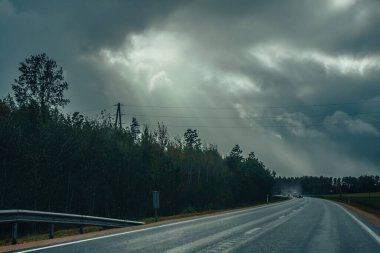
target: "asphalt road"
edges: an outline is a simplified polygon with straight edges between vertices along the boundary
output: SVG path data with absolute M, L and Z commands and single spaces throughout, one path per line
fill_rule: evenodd
M 35 249 L 19 251 L 20 252 L 89 252 L 93 253 L 106 252 L 236 252 L 325 252 L 358 252 L 362 253 L 369 252 L 380 252 L 380 229 L 368 223 L 342 207 L 334 203 L 319 199 L 306 198 L 302 199 L 295 199 L 275 204 L 207 217 L 138 230 L 115 235 L 98 237 Z

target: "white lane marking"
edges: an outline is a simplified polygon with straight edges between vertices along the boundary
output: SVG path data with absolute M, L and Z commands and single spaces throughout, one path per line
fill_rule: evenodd
M 279 218 L 275 219 L 271 219 L 270 223 L 263 225 L 265 226 L 255 228 L 250 231 L 245 232 L 244 235 L 231 241 L 236 242 L 233 246 L 233 247 L 228 248 L 225 241 L 223 241 L 213 246 L 212 245 L 212 249 L 220 248 L 222 249 L 217 252 L 223 252 L 227 253 L 232 252 L 237 252 L 239 247 L 249 242 L 254 240 L 273 229 L 290 220 L 295 215 L 284 215 L 284 218 L 280 219 Z M 211 248 L 211 247 L 204 251 L 199 251 L 202 252 L 208 252 Z M 275 216 L 277 215 L 273 215 L 271 216 Z M 246 234 L 249 233 L 251 234 Z
M 207 219 L 226 215 L 233 214 L 237 214 L 250 211 L 250 210 L 254 211 L 265 208 L 290 203 L 287 201 L 283 201 L 285 202 L 275 203 L 271 204 L 257 207 L 254 207 L 250 209 L 247 209 L 220 214 L 204 217 L 183 221 L 167 224 L 157 226 L 130 231 L 113 234 L 85 239 L 69 242 L 58 244 L 31 249 L 28 249 L 19 251 L 15 251 L 15 253 L 27 253 L 32 252 L 49 249 L 59 247 L 75 244 L 85 242 L 101 239 L 130 234 L 160 228 L 173 226 L 192 222 Z
M 366 231 L 380 244 L 380 237 L 372 230 L 362 222 L 349 212 L 346 209 L 339 205 L 335 203 L 334 204 L 338 206 L 343 210 L 354 220 Z
M 277 219 L 281 219 L 285 217 L 284 214 L 283 216 L 281 216 Z
M 265 216 L 262 218 L 253 220 L 247 223 L 229 228 L 213 234 L 185 244 L 171 249 L 166 251 L 166 253 L 174 253 L 195 251 L 195 249 L 208 245 L 213 244 L 212 249 L 221 247 L 224 249 L 229 248 L 233 245 L 242 240 L 244 240 L 244 237 L 233 239 L 228 239 L 233 237 L 234 234 L 243 232 L 247 229 L 252 228 L 253 226 L 266 221 L 270 221 L 274 219 L 279 213 L 284 213 L 284 211 L 280 211 L 273 214 Z
M 259 227 L 252 229 L 244 233 L 247 235 L 251 234 L 261 229 L 262 228 Z

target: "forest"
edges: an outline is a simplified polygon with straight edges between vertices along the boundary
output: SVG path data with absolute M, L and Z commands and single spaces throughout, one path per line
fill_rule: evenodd
M 362 175 L 358 177 L 348 176 L 340 178 L 319 176 L 319 177 L 314 176 L 292 177 L 276 177 L 275 181 L 275 185 L 273 191 L 278 194 L 285 194 L 290 193 L 291 195 L 294 191 L 309 195 L 318 195 L 335 194 L 358 193 L 363 193 L 380 192 L 380 176 L 376 175 Z
M 156 129 L 150 129 L 146 126 L 141 126 L 134 117 L 129 127 L 118 127 L 111 116 L 103 112 L 97 119 L 91 119 L 80 113 L 64 114 L 61 109 L 70 101 L 64 97 L 64 91 L 68 89 L 68 84 L 64 81 L 62 68 L 58 67 L 55 61 L 43 54 L 31 56 L 21 63 L 19 69 L 21 73 L 12 85 L 13 95 L 9 95 L 0 101 L 0 209 L 23 209 L 81 214 L 118 218 L 139 219 L 152 215 L 152 190 L 160 191 L 160 215 L 169 215 L 186 212 L 225 208 L 254 203 L 266 199 L 267 194 L 271 194 L 275 175 L 251 152 L 246 158 L 238 144 L 234 146 L 229 155 L 223 157 L 218 151 L 216 145 L 205 145 L 199 137 L 196 129 L 187 129 L 182 137 L 171 138 L 164 123 L 157 123 Z

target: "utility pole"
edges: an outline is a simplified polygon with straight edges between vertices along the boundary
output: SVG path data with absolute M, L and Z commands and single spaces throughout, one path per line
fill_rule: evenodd
M 122 129 L 121 114 L 121 105 L 122 104 L 118 103 L 114 106 L 117 106 L 117 109 L 115 121 L 115 130 L 119 124 L 119 129 Z

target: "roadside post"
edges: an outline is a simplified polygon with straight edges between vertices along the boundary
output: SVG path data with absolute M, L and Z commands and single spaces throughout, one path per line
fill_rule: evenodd
M 267 194 L 266 198 L 266 202 L 268 205 L 269 201 L 269 194 Z
M 153 191 L 153 207 L 155 211 L 155 219 L 157 222 L 158 218 L 157 213 L 157 209 L 159 209 L 159 191 Z
M 17 242 L 18 227 L 18 223 L 16 222 L 15 221 L 12 225 L 12 244 L 16 244 Z
M 49 239 L 53 239 L 54 237 L 54 223 L 50 223 L 49 230 Z

